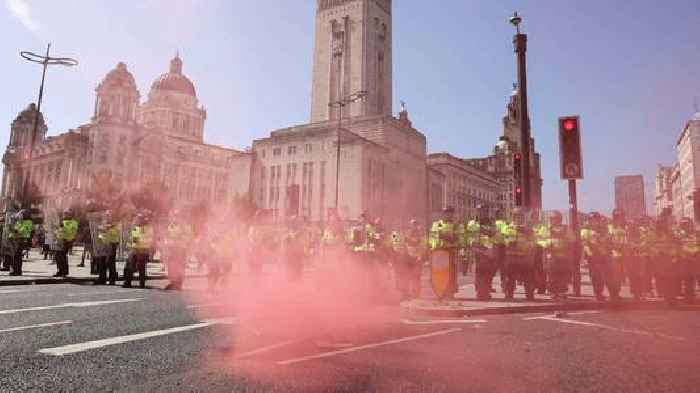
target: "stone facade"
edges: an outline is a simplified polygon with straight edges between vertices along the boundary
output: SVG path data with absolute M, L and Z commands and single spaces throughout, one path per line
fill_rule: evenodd
M 426 137 L 412 126 L 404 107 L 397 118 L 392 116 L 391 0 L 319 0 L 317 9 L 310 124 L 272 131 L 269 137 L 256 140 L 253 144 L 254 164 L 252 184 L 254 199 L 260 208 L 269 210 L 278 221 L 292 215 L 301 215 L 310 221 L 321 222 L 327 219 L 329 210 L 336 208 L 336 179 L 338 179 L 338 211 L 343 219 L 357 219 L 362 212 L 382 218 L 387 225 L 394 227 L 406 224 L 410 217 L 424 223 L 428 220 L 427 203 Z M 329 104 L 357 91 L 366 91 L 367 97 L 360 102 L 350 103 L 342 109 L 342 120 L 339 108 L 330 108 Z M 340 138 L 340 161 L 337 152 Z
M 427 163 L 432 172 L 439 172 L 442 176 L 442 192 L 438 193 L 443 199 L 439 209 L 432 208 L 431 213 L 449 206 L 454 208 L 456 217 L 460 219 L 469 219 L 478 217 L 479 207 L 486 207 L 494 217 L 499 209 L 499 201 L 502 187 L 497 178 L 490 173 L 474 166 L 448 153 L 435 153 L 428 156 Z M 440 179 L 431 175 L 430 184 L 440 184 Z
M 330 108 L 329 103 L 339 101 L 341 98 L 359 91 L 367 92 L 366 100 L 350 104 L 342 110 L 343 117 L 372 116 L 392 116 L 392 27 L 391 0 L 318 0 L 316 19 L 311 112 L 311 124 L 339 118 L 341 112 L 340 108 Z
M 624 211 L 626 219 L 635 219 L 646 216 L 646 207 L 644 187 L 644 180 L 642 175 L 631 175 L 627 176 L 615 176 L 615 208 Z
M 11 127 L 11 139 L 2 160 L 5 166 L 2 193 L 4 205 L 20 196 L 24 177 L 30 169 L 29 179 L 44 198 L 43 206 L 45 210 L 66 208 L 85 201 L 96 175 L 108 175 L 117 189 L 126 194 L 136 192 L 148 184 L 163 183 L 177 205 L 183 206 L 201 202 L 225 204 L 235 196 L 248 194 L 252 164 L 252 154 L 203 143 L 203 131 L 206 112 L 198 103 L 194 86 L 182 72 L 182 61 L 179 56 L 172 59 L 169 72 L 162 75 L 153 83 L 146 102 L 142 103 L 132 75 L 124 63 L 119 63 L 97 87 L 94 114 L 90 122 L 66 133 L 53 137 L 46 137 L 46 127 L 42 119 L 33 143 L 29 136 L 36 111 L 33 105 L 19 115 Z M 28 162 L 31 149 L 31 170 Z
M 658 165 L 655 181 L 655 210 L 656 216 L 660 216 L 665 211 L 669 210 L 673 213 L 673 194 L 672 179 L 674 167 L 670 167 Z
M 678 161 L 680 176 L 680 194 L 677 202 L 681 204 L 677 210 L 682 213 L 675 218 L 680 219 L 684 217 L 692 219 L 694 214 L 693 203 L 692 197 L 695 190 L 700 188 L 700 112 L 694 115 L 685 125 L 677 141 L 676 147 L 678 156 Z

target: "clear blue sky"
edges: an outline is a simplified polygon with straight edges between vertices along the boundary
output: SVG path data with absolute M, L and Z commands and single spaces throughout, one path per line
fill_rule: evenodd
M 566 186 L 558 177 L 557 117 L 564 114 L 582 115 L 586 179 L 580 184 L 580 203 L 583 210 L 610 210 L 613 203 L 613 175 L 643 173 L 647 183 L 647 200 L 653 199 L 653 177 L 657 163 L 673 163 L 675 141 L 686 119 L 693 114 L 693 97 L 700 95 L 700 2 L 696 0 L 596 0 L 478 1 L 456 0 L 394 0 L 394 109 L 400 100 L 406 100 L 414 125 L 427 135 L 430 151 L 446 151 L 465 157 L 486 156 L 501 133 L 501 119 L 516 73 L 508 16 L 517 8 L 525 18 L 524 30 L 529 36 L 529 85 L 532 128 L 543 162 L 545 207 L 567 208 Z M 308 122 L 315 0 L 0 0 L 0 50 L 4 66 L 0 78 L 0 122 L 6 131 L 0 133 L 0 145 L 6 145 L 11 121 L 27 103 L 36 99 L 40 69 L 19 59 L 19 50 L 42 51 L 49 39 L 58 55 L 75 56 L 82 62 L 76 69 L 50 69 L 43 108 L 52 135 L 87 122 L 93 110 L 95 86 L 119 60 L 128 63 L 144 98 L 153 80 L 167 69 L 168 61 L 178 49 L 185 62 L 184 72 L 194 80 L 199 98 L 208 110 L 205 139 L 211 143 L 242 148 L 273 129 Z

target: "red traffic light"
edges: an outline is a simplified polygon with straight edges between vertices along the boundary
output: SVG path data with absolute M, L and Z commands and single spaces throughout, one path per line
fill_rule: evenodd
M 514 159 L 516 160 L 520 160 L 521 158 L 521 157 L 520 153 L 515 153 L 514 155 Z
M 515 192 L 519 194 L 520 193 L 522 192 L 521 188 L 519 187 L 517 188 L 516 188 Z
M 563 122 L 562 126 L 565 131 L 572 131 L 578 128 L 576 119 L 565 119 Z

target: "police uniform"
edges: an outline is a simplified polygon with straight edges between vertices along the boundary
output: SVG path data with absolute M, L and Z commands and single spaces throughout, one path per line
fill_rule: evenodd
M 192 227 L 188 224 L 178 222 L 173 219 L 167 228 L 164 241 L 166 255 L 165 255 L 170 283 L 165 288 L 169 290 L 173 289 L 181 291 L 184 280 L 186 263 L 189 250 L 191 246 L 193 238 L 193 234 Z
M 106 255 L 102 258 L 102 263 L 98 264 L 98 283 L 105 284 L 108 280 L 110 285 L 114 285 L 118 279 L 118 275 L 116 267 L 116 255 L 121 239 L 121 225 L 113 222 L 110 216 L 108 216 L 98 230 L 98 241 L 105 245 L 107 249 Z
M 59 248 L 56 252 L 56 262 L 58 273 L 54 276 L 61 276 L 65 277 L 69 274 L 68 253 L 71 249 L 78 234 L 79 224 L 69 213 L 65 213 L 65 216 L 56 232 L 56 237 L 59 243 Z
M 10 275 L 17 276 L 22 275 L 22 270 L 24 251 L 31 248 L 31 241 L 33 230 L 33 223 L 29 216 L 28 211 L 24 210 L 18 213 L 18 221 L 13 226 L 11 235 L 13 240 L 16 244 L 13 255 Z
M 456 255 L 455 251 L 458 247 L 458 236 L 457 225 L 449 217 L 432 222 L 428 240 L 429 246 L 431 250 L 447 249 L 451 251 L 450 260 L 452 267 L 451 271 L 452 275 L 450 279 L 451 281 L 451 286 L 448 290 L 449 295 L 452 296 L 458 291 L 457 274 L 457 267 L 455 261 Z M 449 208 L 444 210 L 444 213 L 450 215 L 454 212 Z
M 286 268 L 287 278 L 291 281 L 295 281 L 300 280 L 302 276 L 305 254 L 305 234 L 296 217 L 291 219 L 287 226 L 287 231 L 283 234 L 281 248 L 283 261 Z
M 698 257 L 700 254 L 700 238 L 697 232 L 693 226 L 692 222 L 686 222 L 680 230 L 680 245 L 681 249 L 680 256 L 681 260 L 679 270 L 683 289 L 682 292 L 683 296 L 688 303 L 693 303 L 695 299 L 696 282 L 698 277 Z
M 153 247 L 154 235 L 154 230 L 152 226 L 144 220 L 138 220 L 129 232 L 129 238 L 128 247 L 130 252 L 128 260 L 125 266 L 124 277 L 124 288 L 130 288 L 134 273 L 138 271 L 139 275 L 139 286 L 145 289 L 146 275 L 146 267 Z
M 605 227 L 601 227 L 600 221 L 591 223 L 587 223 L 581 230 L 582 251 L 584 259 L 586 260 L 595 297 L 601 301 L 605 299 L 604 294 L 606 283 L 606 273 L 608 270 L 609 261 L 605 238 Z
M 571 278 L 572 264 L 574 244 L 573 240 L 566 227 L 557 222 L 548 225 L 547 234 L 542 244 L 545 250 L 546 266 L 549 276 L 549 292 L 555 299 L 566 295 Z
M 510 223 L 501 228 L 505 246 L 505 253 L 503 266 L 504 286 L 505 295 L 508 300 L 513 298 L 517 282 L 522 282 L 524 286 L 527 300 L 534 300 L 535 285 L 534 268 L 534 241 L 530 229 L 524 226 L 519 227 L 513 223 Z

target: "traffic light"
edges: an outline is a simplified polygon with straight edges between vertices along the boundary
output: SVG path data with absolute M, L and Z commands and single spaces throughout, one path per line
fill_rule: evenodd
M 515 206 L 520 207 L 524 206 L 523 205 L 523 198 L 522 189 L 519 185 L 515 187 L 514 192 Z
M 583 174 L 582 158 L 581 149 L 580 120 L 578 116 L 559 117 L 559 138 L 560 152 L 561 174 L 562 179 L 583 179 Z
M 514 187 L 514 194 L 515 206 L 522 207 L 523 203 L 522 190 L 521 183 L 522 185 L 522 157 L 521 153 L 517 152 L 513 154 L 513 165 Z

